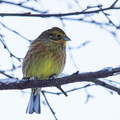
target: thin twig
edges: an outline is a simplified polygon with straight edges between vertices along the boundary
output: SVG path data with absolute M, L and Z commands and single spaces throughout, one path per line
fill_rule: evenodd
M 20 34 L 16 31 L 8 27 L 1 22 L 0 23 L 4 28 L 5 28 L 16 34 L 21 37 L 30 42 L 33 40 L 30 40 Z
M 64 20 L 77 21 L 88 23 L 92 24 L 101 25 L 112 26 L 112 25 L 108 23 L 98 22 L 94 20 L 89 21 L 91 20 L 85 20 L 82 18 L 77 18 L 79 19 L 73 18 L 62 17 L 61 19 Z
M 118 0 L 114 0 L 116 1 L 110 6 L 110 8 L 114 8 L 115 4 L 119 1 Z
M 62 87 L 58 85 L 57 88 L 67 97 L 68 96 L 66 92 L 61 88 Z
M 58 120 L 56 116 L 55 117 L 55 113 L 51 107 L 45 95 L 44 91 L 41 91 L 43 95 L 48 106 L 53 115 L 55 119 L 56 120 Z
M 80 45 L 76 47 L 69 47 L 69 50 L 75 49 L 79 49 L 84 46 L 88 44 L 89 43 L 91 42 L 89 41 L 87 41 L 85 42 Z
M 20 2 L 22 3 L 16 3 L 8 1 L 0 0 L 0 3 L 4 3 L 9 4 L 16 6 L 17 6 L 27 9 L 37 12 L 42 13 L 47 13 L 48 11 L 49 10 L 45 11 L 42 11 L 29 7 L 22 5 L 24 3 Z
M 94 96 L 89 94 L 87 89 L 86 88 L 84 89 L 87 97 L 85 103 L 87 103 L 88 102 L 90 98 L 94 98 Z
M 65 91 L 67 93 L 71 92 L 85 88 L 90 87 L 96 85 L 94 84 L 88 84 L 82 87 L 75 88 Z M 49 92 L 51 91 L 40 90 L 43 91 L 46 93 L 50 94 L 59 95 L 63 93 L 61 92 Z
M 7 77 L 10 78 L 14 78 L 14 77 L 7 74 L 3 71 L 0 71 L 0 74 L 2 74 Z
M 9 51 L 10 57 L 13 57 L 17 59 L 17 60 L 21 62 L 21 60 L 22 58 L 17 57 L 11 53 L 11 52 L 8 48 L 3 38 L 1 36 L 0 40 L 3 45 L 6 50 L 7 48 L 8 53 Z

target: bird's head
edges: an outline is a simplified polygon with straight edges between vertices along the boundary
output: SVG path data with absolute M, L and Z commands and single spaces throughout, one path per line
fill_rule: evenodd
M 39 37 L 39 38 L 43 39 L 43 41 L 49 40 L 49 41 L 60 44 L 66 46 L 66 41 L 70 41 L 70 40 L 69 36 L 68 38 L 64 31 L 57 27 L 53 27 L 53 28 L 47 30 L 42 33 Z

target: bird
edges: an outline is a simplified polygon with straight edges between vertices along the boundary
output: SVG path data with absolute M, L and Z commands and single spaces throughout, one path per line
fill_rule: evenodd
M 46 79 L 50 77 L 51 76 L 56 75 L 57 78 L 62 71 L 63 71 L 66 61 L 66 42 L 71 40 L 66 34 L 63 30 L 57 27 L 53 27 L 53 28 L 46 30 L 39 35 L 36 39 L 32 41 L 28 50 L 23 60 L 22 66 L 23 76 L 25 78 L 30 78 L 30 80 L 34 80 L 34 78 L 38 78 L 40 80 Z M 41 88 L 32 88 L 31 90 L 31 94 L 28 105 L 26 111 L 27 114 L 33 114 L 34 112 L 38 114 L 42 113 L 41 112 L 40 103 L 40 94 Z

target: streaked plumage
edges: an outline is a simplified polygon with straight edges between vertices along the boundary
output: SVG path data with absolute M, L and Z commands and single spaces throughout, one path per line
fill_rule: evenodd
M 32 42 L 28 51 L 23 61 L 23 67 L 22 65 L 23 75 L 25 77 L 33 77 L 33 75 L 35 79 L 37 76 L 40 80 L 48 78 L 53 75 L 56 74 L 56 76 L 60 76 L 58 75 L 62 72 L 65 65 L 66 59 L 66 41 L 70 40 L 66 35 L 60 28 L 54 27 L 54 28 L 44 31 L 39 37 Z M 26 112 L 32 114 L 33 112 L 40 113 L 40 89 L 42 88 L 35 88 L 33 89 L 32 90 L 30 100 Z

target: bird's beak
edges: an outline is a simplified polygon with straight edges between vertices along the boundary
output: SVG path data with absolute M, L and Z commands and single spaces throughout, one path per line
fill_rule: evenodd
M 68 37 L 66 35 L 63 39 L 66 41 L 70 41 L 72 40 Z

